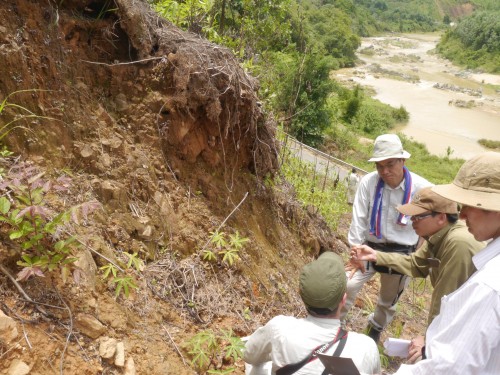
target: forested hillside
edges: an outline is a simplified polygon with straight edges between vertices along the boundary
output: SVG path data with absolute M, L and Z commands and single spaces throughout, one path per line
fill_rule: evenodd
M 487 72 L 496 73 L 500 73 L 500 1 L 495 8 L 487 11 L 477 11 L 470 15 L 459 20 L 457 25 L 446 32 L 438 46 L 438 50 L 442 55 L 458 64 L 471 69 L 480 69 Z

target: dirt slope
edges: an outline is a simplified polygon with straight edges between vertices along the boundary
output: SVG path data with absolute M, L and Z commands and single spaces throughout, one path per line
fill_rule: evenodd
M 21 360 L 33 374 L 123 374 L 193 374 L 183 343 L 200 329 L 232 327 L 238 335 L 245 335 L 277 313 L 298 313 L 302 311 L 295 285 L 300 267 L 318 251 L 321 243 L 341 252 L 343 245 L 316 214 L 297 205 L 288 186 L 272 190 L 264 182 L 274 178 L 278 165 L 278 150 L 274 137 L 274 124 L 262 111 L 256 96 L 256 82 L 243 71 L 229 51 L 174 28 L 151 13 L 145 0 L 67 0 L 63 1 L 3 0 L 0 5 L 0 99 L 22 107 L 41 117 L 16 122 L 20 126 L 1 139 L 15 155 L 1 160 L 6 171 L 26 160 L 48 179 L 65 175 L 71 177 L 70 191 L 51 195 L 47 205 L 55 210 L 94 199 L 103 205 L 90 219 L 68 228 L 84 244 L 78 249 L 79 265 L 84 274 L 79 284 L 72 280 L 64 283 L 58 273 L 20 282 L 20 287 L 48 313 L 44 315 L 25 299 L 7 276 L 0 272 L 0 309 L 16 322 L 18 333 L 16 339 L 0 341 L 0 373 L 10 374 Z M 242 259 L 231 266 L 201 260 L 201 250 L 226 218 L 221 231 L 250 238 L 239 254 Z M 140 273 L 129 268 L 125 271 L 136 280 L 139 289 L 132 290 L 130 298 L 114 297 L 115 284 L 97 269 L 111 261 L 125 269 L 129 254 L 136 254 L 146 264 Z M 19 245 L 9 239 L 7 227 L 1 226 L 0 262 L 11 275 L 18 273 Z M 126 366 L 104 358 L 103 343 L 108 337 L 124 343 Z M 1 127 L 26 111 L 13 105 L 0 111 Z M 236 373 L 242 373 L 241 362 Z

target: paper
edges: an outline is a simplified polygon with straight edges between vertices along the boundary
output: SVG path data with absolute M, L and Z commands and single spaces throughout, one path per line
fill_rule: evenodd
M 395 338 L 388 338 L 384 343 L 385 353 L 389 356 L 396 357 L 407 358 L 409 354 L 410 340 L 399 339 Z
M 330 356 L 332 355 L 317 354 L 317 356 L 323 364 L 328 372 L 328 374 L 335 375 L 361 375 L 351 358 L 336 357 Z

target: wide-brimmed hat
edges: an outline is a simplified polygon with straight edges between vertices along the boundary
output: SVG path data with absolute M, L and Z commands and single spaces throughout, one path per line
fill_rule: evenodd
M 494 211 L 500 211 L 500 153 L 494 152 L 486 152 L 468 160 L 462 166 L 458 172 L 452 184 L 434 186 L 431 190 L 444 197 L 453 200 L 463 205 L 480 208 L 485 210 Z
M 314 308 L 324 308 L 332 310 L 332 311 L 338 307 L 346 291 L 346 285 L 347 279 L 342 259 L 336 254 L 330 251 L 323 253 L 314 261 L 304 266 L 300 276 L 299 285 L 299 291 L 302 299 L 306 306 Z
M 382 161 L 388 159 L 395 158 L 406 159 L 410 158 L 411 154 L 404 150 L 400 138 L 395 134 L 384 134 L 377 137 L 374 143 L 374 147 L 373 156 L 367 161 L 371 162 L 375 162 Z
M 397 206 L 396 209 L 401 213 L 408 216 L 418 215 L 428 211 L 450 214 L 458 214 L 458 206 L 456 202 L 445 198 L 432 191 L 431 187 L 427 187 L 419 190 L 413 196 L 410 203 Z

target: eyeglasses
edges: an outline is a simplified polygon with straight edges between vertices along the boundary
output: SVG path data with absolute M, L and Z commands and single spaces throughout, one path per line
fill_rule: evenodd
M 433 212 L 432 212 L 424 214 L 416 215 L 411 216 L 411 220 L 415 222 L 421 221 L 422 220 L 428 217 L 433 216 L 436 214 Z
M 402 159 L 398 159 L 396 160 L 392 160 L 388 162 L 384 163 L 385 162 L 377 162 L 375 163 L 377 171 L 381 171 L 385 169 L 391 170 L 395 168 L 400 163 Z

